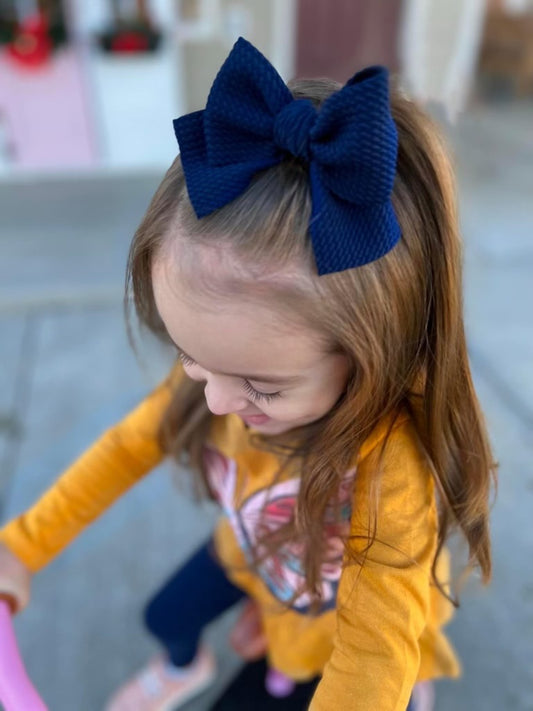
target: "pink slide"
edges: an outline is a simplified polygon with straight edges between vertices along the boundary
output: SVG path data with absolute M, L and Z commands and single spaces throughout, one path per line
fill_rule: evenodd
M 11 619 L 11 612 L 10 599 L 0 594 L 0 703 L 6 711 L 47 711 L 47 708 L 37 693 L 28 677 L 19 653 Z

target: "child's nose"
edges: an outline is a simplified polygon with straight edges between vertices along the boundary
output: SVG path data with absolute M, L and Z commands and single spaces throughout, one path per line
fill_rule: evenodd
M 244 394 L 239 391 L 239 385 L 232 380 L 232 382 L 226 381 L 224 382 L 218 379 L 208 378 L 204 391 L 208 407 L 211 412 L 216 415 L 223 415 L 238 412 L 247 408 L 248 402 Z

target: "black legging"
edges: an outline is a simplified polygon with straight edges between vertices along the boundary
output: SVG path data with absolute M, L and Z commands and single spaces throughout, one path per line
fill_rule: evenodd
M 178 666 L 183 666 L 191 662 L 196 654 L 200 637 L 205 626 L 244 597 L 245 593 L 230 582 L 221 566 L 215 558 L 211 539 L 200 548 L 191 557 L 166 583 L 147 605 L 144 616 L 146 626 L 153 635 L 158 638 L 168 652 L 172 663 Z

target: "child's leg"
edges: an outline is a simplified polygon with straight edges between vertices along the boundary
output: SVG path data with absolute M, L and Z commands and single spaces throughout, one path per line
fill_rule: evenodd
M 196 654 L 200 637 L 205 626 L 244 597 L 244 593 L 230 582 L 222 568 L 215 558 L 211 540 L 192 555 L 190 559 L 172 576 L 148 604 L 145 613 L 145 622 L 148 629 L 161 642 L 168 652 L 170 660 L 175 666 L 185 666 L 193 660 Z
M 318 677 L 310 681 L 296 684 L 293 693 L 287 696 L 274 698 L 265 688 L 265 676 L 268 670 L 266 658 L 246 664 L 239 673 L 209 710 L 214 711 L 236 711 L 253 709 L 253 711 L 306 711 L 309 707 L 310 702 L 319 681 Z
M 166 649 L 166 654 L 157 656 L 119 689 L 113 696 L 106 707 L 106 711 L 167 711 L 181 707 L 213 682 L 216 670 L 213 655 L 207 647 L 199 647 L 199 640 L 204 627 L 212 620 L 241 599 L 244 595 L 242 591 L 232 585 L 211 552 L 211 541 L 198 550 L 155 596 L 146 608 L 145 617 L 148 628 L 160 641 Z

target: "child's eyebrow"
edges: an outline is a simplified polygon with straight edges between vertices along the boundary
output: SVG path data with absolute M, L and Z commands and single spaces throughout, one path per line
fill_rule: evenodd
M 280 376 L 280 377 L 264 375 L 254 374 L 245 375 L 232 373 L 224 373 L 223 375 L 234 377 L 236 377 L 247 380 L 253 380 L 261 382 L 277 384 L 288 384 L 296 381 L 301 380 L 301 376 Z M 195 359 L 188 355 L 185 351 L 172 341 L 173 344 L 179 352 L 188 359 L 196 363 Z

